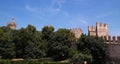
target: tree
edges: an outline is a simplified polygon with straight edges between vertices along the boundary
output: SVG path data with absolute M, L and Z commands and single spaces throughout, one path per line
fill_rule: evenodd
M 79 37 L 78 44 L 78 50 L 85 54 L 91 54 L 93 58 L 93 64 L 104 64 L 105 62 L 106 53 L 105 50 L 106 50 L 105 47 L 104 40 L 101 38 L 93 36 L 88 36 L 83 34 L 81 37 L 80 39 Z
M 15 47 L 15 46 L 13 42 L 12 41 L 11 32 L 12 30 L 10 28 L 6 27 L 0 27 L 0 55 L 2 59 L 11 59 L 15 57 L 15 49 L 14 51 Z
M 42 40 L 42 36 L 41 32 L 36 31 L 35 27 L 28 25 L 29 26 L 25 29 L 28 31 L 29 35 L 30 36 L 32 36 L 28 38 L 30 38 L 28 41 L 28 45 L 26 46 L 26 50 L 25 50 L 27 54 L 27 57 L 31 57 L 32 54 L 33 57 L 31 58 L 41 58 L 46 56 L 47 49 L 46 51 L 47 47 L 47 45 L 46 41 Z
M 14 41 L 16 45 L 16 51 L 17 55 L 15 55 L 19 58 L 40 58 L 46 56 L 46 50 L 47 46 L 44 44 L 46 43 L 43 39 L 42 41 L 42 37 L 41 32 L 38 32 L 34 26 L 30 25 L 29 25 L 25 28 L 23 28 L 19 30 L 18 29 L 14 35 L 15 36 Z
M 49 47 L 51 47 L 49 49 L 50 53 L 49 51 L 50 56 L 54 58 L 56 60 L 63 60 L 69 58 L 69 50 L 71 46 L 71 43 L 73 39 L 71 39 L 75 37 L 74 36 L 70 31 L 71 30 L 65 29 L 58 29 L 58 31 L 56 31 L 54 35 L 51 39 L 49 43 Z
M 50 43 L 51 38 L 54 36 L 54 27 L 52 26 L 45 26 L 43 27 L 41 33 L 42 31 L 42 40 L 46 41 L 45 42 L 46 47 L 47 46 L 46 50 L 47 52 L 47 56 L 50 57 L 51 50 L 50 47 L 51 44 Z
M 52 26 L 44 26 L 42 29 L 42 39 L 46 40 L 48 43 L 51 38 L 54 32 L 54 27 Z
M 26 45 L 27 39 L 26 37 L 25 37 L 27 33 L 25 33 L 25 29 L 24 28 L 20 28 L 22 29 L 16 30 L 14 31 L 12 35 L 13 37 L 14 35 L 13 39 L 13 43 L 14 42 L 16 47 L 15 48 L 16 54 L 16 58 L 23 58 L 24 53 L 24 49 Z

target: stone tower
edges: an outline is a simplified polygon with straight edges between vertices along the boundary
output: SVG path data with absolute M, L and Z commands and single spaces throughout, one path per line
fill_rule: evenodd
M 89 35 L 96 36 L 96 27 L 92 26 L 88 26 L 88 31 Z
M 74 33 L 76 38 L 79 38 L 80 37 L 82 33 L 82 29 L 80 28 L 74 28 L 69 30 Z
M 88 34 L 93 36 L 104 37 L 109 35 L 108 32 L 108 24 L 97 22 L 96 23 L 96 27 L 92 26 L 88 26 Z
M 96 29 L 97 29 L 96 33 L 98 37 L 101 37 L 108 36 L 108 24 L 97 22 L 96 23 Z
M 8 22 L 7 26 L 14 30 L 16 29 L 16 22 L 15 24 L 14 19 L 13 17 L 11 22 Z

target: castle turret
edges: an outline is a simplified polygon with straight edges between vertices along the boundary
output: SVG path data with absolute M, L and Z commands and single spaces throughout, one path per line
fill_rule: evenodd
M 14 18 L 12 18 L 12 21 L 7 24 L 8 28 L 9 26 L 10 28 L 15 30 L 16 28 L 16 23 L 14 22 Z

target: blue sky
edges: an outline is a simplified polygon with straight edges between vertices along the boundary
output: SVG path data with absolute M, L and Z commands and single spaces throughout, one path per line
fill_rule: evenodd
M 87 26 L 90 25 L 94 25 L 95 27 L 96 21 L 97 21 L 101 22 L 106 23 L 109 25 L 109 34 L 112 35 L 120 35 L 120 0 L 0 0 L 0 26 L 6 26 L 7 22 L 10 22 L 12 17 L 14 17 L 17 25 L 17 29 L 20 29 L 21 27 L 25 27 L 29 24 L 36 26 L 37 30 L 41 30 L 42 27 L 46 25 L 50 25 L 54 26 L 56 30 L 59 28 L 68 28 L 68 29 L 72 28 L 76 28 L 80 27 L 83 31 L 83 32 L 87 34 Z

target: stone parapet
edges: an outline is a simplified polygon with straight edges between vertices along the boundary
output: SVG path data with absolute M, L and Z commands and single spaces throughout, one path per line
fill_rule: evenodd
M 106 41 L 104 42 L 113 43 L 120 43 L 120 36 L 104 36 L 104 38 L 102 38 Z

